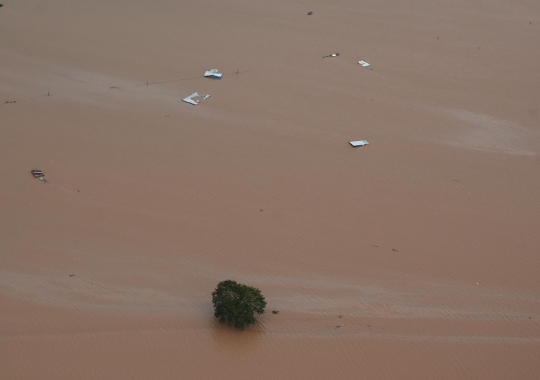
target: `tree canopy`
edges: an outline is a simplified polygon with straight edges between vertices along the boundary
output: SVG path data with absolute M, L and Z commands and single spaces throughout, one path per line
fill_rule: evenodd
M 214 315 L 221 323 L 225 323 L 241 329 L 256 322 L 255 313 L 259 314 L 263 314 L 266 306 L 266 301 L 260 290 L 256 288 L 238 283 L 232 280 L 221 281 L 212 294 L 212 299 L 214 307 Z

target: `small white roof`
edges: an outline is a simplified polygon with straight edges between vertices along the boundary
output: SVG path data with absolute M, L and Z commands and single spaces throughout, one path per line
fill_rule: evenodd
M 350 144 L 354 147 L 362 146 L 367 145 L 369 145 L 369 142 L 366 140 L 360 140 L 358 141 L 351 141 Z

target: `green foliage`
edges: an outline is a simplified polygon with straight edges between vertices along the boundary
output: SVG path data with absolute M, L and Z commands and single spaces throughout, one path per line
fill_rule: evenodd
M 273 310 L 272 313 L 277 315 L 278 313 L 279 315 L 279 311 L 277 310 Z
M 3 7 L 3 4 L 0 4 L 0 7 Z
M 226 280 L 219 283 L 212 295 L 212 299 L 214 307 L 214 315 L 221 323 L 225 323 L 241 329 L 248 325 L 254 324 L 256 320 L 254 313 L 263 314 L 266 306 L 266 302 L 264 297 L 259 289 L 249 286 L 241 284 L 231 280 Z

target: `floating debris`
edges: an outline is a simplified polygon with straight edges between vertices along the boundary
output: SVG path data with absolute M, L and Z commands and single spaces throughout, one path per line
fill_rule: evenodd
M 369 142 L 366 140 L 360 140 L 358 141 L 351 141 L 350 144 L 354 147 L 362 146 L 367 145 L 369 145 Z
M 309 14 L 307 15 L 312 15 L 314 13 L 311 11 L 307 13 Z
M 194 105 L 198 105 L 198 100 L 193 100 L 193 98 L 198 97 L 199 97 L 199 94 L 196 92 L 183 99 L 183 101 Z
M 202 97 L 204 101 L 205 100 L 207 99 L 211 96 L 209 94 L 203 95 L 205 96 L 200 95 L 196 92 L 183 99 L 184 102 L 194 105 L 198 105 L 199 104 L 199 100 L 193 98 L 197 98 Z
M 338 57 L 339 55 L 339 53 L 333 53 L 335 54 L 326 55 L 328 56 L 324 56 L 321 58 L 334 57 Z
M 37 178 L 41 181 L 45 183 L 49 183 L 48 182 L 44 177 L 45 175 L 42 170 L 36 169 L 32 170 L 31 169 L 31 174 L 35 177 L 33 178 Z
M 205 72 L 204 77 L 210 77 L 216 79 L 221 79 L 223 74 L 218 72 L 218 69 L 210 69 Z
M 358 63 L 359 64 L 363 67 L 367 67 L 370 66 L 370 63 L 369 63 L 365 61 L 362 60 L 358 61 Z
M 39 178 L 44 177 L 45 174 L 41 170 L 35 169 L 36 170 L 31 170 L 32 175 L 36 178 Z

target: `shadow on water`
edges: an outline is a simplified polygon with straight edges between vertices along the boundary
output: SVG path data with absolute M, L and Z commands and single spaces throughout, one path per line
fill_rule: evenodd
M 221 323 L 217 319 L 213 318 L 210 323 L 211 332 L 215 347 L 220 350 L 223 349 L 230 352 L 245 353 L 252 351 L 259 345 L 262 340 L 264 333 L 264 326 L 260 323 L 247 327 L 242 330 L 231 327 Z

